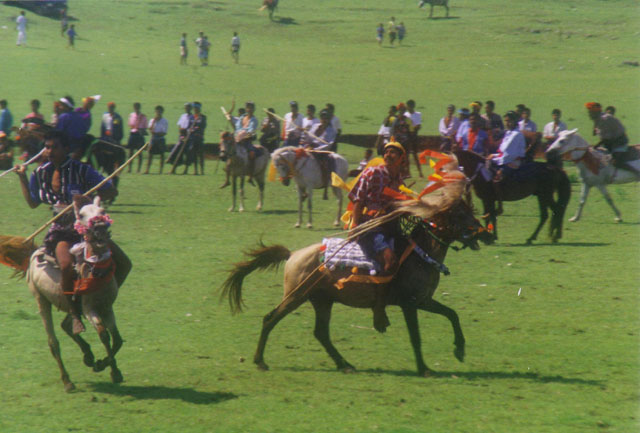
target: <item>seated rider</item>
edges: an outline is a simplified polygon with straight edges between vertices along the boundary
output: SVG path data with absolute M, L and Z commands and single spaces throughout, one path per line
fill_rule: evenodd
M 365 169 L 349 194 L 349 198 L 354 204 L 352 220 L 352 227 L 385 214 L 389 209 L 393 199 L 385 196 L 383 192 L 386 187 L 397 191 L 402 184 L 402 171 L 405 164 L 406 155 L 404 147 L 395 141 L 391 141 L 385 145 L 383 154 L 384 164 Z M 397 260 L 394 252 L 393 237 L 386 226 L 381 226 L 372 229 L 361 235 L 358 240 L 364 251 L 382 264 L 385 273 L 393 273 L 397 264 Z M 384 332 L 389 323 L 384 309 L 385 305 L 382 294 L 378 292 L 373 310 L 374 314 L 374 327 L 380 332 Z
M 322 184 L 324 188 L 324 199 L 327 200 L 327 190 L 329 183 L 330 174 L 329 165 L 329 149 L 333 147 L 335 140 L 337 136 L 337 132 L 331 124 L 331 116 L 327 108 L 320 111 L 320 123 L 313 124 L 309 131 L 304 132 L 300 143 L 306 148 L 312 150 L 312 154 L 321 168 Z
M 245 103 L 245 113 L 235 119 L 229 115 L 228 118 L 234 129 L 234 137 L 237 145 L 245 149 L 248 157 L 248 182 L 253 184 L 253 180 L 256 152 L 256 150 L 252 143 L 253 139 L 255 138 L 258 125 L 258 121 L 254 115 L 255 105 L 251 100 Z M 227 177 L 224 184 L 220 187 L 223 188 L 229 185 L 229 179 L 228 174 L 229 170 L 227 170 Z
M 26 166 L 22 165 L 16 166 L 16 171 L 19 177 L 23 196 L 32 209 L 43 203 L 52 206 L 55 214 L 70 205 L 74 194 L 83 194 L 105 179 L 90 166 L 70 158 L 70 146 L 66 135 L 60 131 L 50 131 L 45 135 L 43 156 L 48 161 L 41 165 L 33 172 L 29 182 L 26 175 Z M 55 257 L 61 271 L 61 291 L 66 292 L 73 292 L 76 275 L 74 268 L 74 257 L 69 250 L 75 244 L 83 240 L 74 228 L 75 217 L 74 212 L 68 212 L 54 223 L 53 223 L 44 239 L 44 245 L 48 254 Z M 109 245 L 116 268 L 115 278 L 120 286 L 123 282 L 131 268 L 130 261 L 120 248 L 111 241 Z M 80 302 L 74 302 L 74 295 L 66 295 L 71 308 L 73 333 L 77 334 L 85 330 L 80 317 Z M 97 191 L 101 198 L 107 200 L 114 199 L 118 192 L 109 181 Z
M 600 104 L 596 102 L 590 102 L 584 105 L 588 109 L 589 116 L 594 123 L 594 135 L 599 135 L 600 141 L 596 146 L 604 146 L 609 152 L 613 159 L 613 165 L 617 168 L 629 170 L 640 176 L 640 172 L 628 163 L 629 159 L 626 154 L 629 151 L 628 140 L 624 127 L 618 119 L 608 112 L 602 113 L 602 108 Z M 632 157 L 631 159 L 637 159 Z
M 488 158 L 496 171 L 493 184 L 498 202 L 498 214 L 502 214 L 502 193 L 501 182 L 509 177 L 513 172 L 519 168 L 526 152 L 526 141 L 524 135 L 518 130 L 518 123 L 519 115 L 514 111 L 509 111 L 504 115 L 505 129 L 505 133 L 497 153 L 489 155 Z

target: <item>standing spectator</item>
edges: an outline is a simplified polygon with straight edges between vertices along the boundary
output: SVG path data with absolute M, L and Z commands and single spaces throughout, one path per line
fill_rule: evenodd
M 75 39 L 77 35 L 77 33 L 75 30 L 75 25 L 71 24 L 69 29 L 67 30 L 68 42 L 68 46 L 72 48 L 73 49 L 75 49 Z
M 414 158 L 420 177 L 424 177 L 423 176 L 420 163 L 418 159 L 417 153 L 418 141 L 418 133 L 421 127 L 422 121 L 422 116 L 421 112 L 415 111 L 415 102 L 412 98 L 406 102 L 407 110 L 406 116 L 410 118 L 413 126 L 410 132 L 409 149 L 408 154 L 413 154 Z
M 406 105 L 402 102 L 397 105 L 397 116 L 391 127 L 391 132 L 390 130 L 391 137 L 390 142 L 396 142 L 400 144 L 404 150 L 403 154 L 406 155 L 410 146 L 409 144 L 412 130 L 413 130 L 413 125 L 410 117 L 406 115 Z M 410 177 L 410 167 L 408 158 L 403 158 L 403 176 Z
M 379 46 L 381 46 L 383 41 L 385 29 L 382 23 L 379 23 L 378 27 L 376 29 L 376 39 L 378 42 Z
M 260 138 L 260 144 L 271 153 L 272 152 L 279 147 L 280 137 L 280 121 L 271 113 L 275 113 L 274 108 L 269 108 L 267 115 L 262 121 L 261 128 L 262 135 Z
M 61 35 L 63 38 L 65 34 L 68 29 L 69 24 L 68 23 L 68 19 L 67 10 L 66 8 L 62 8 L 60 12 L 61 31 Z
M 308 130 L 314 125 L 321 122 L 320 121 L 315 115 L 316 109 L 315 105 L 311 104 L 310 104 L 308 105 L 307 106 L 306 115 L 303 120 L 302 126 L 304 130 Z
M 102 140 L 120 145 L 123 136 L 123 121 L 120 115 L 115 110 L 117 105 L 113 102 L 109 102 L 107 105 L 107 112 L 103 113 L 101 124 L 101 140 Z
M 198 48 L 198 58 L 200 59 L 201 65 L 201 66 L 205 66 L 206 64 L 206 51 L 204 47 L 205 47 L 206 42 L 204 34 L 201 30 L 199 33 L 199 37 L 195 40 L 195 43 Z
M 184 103 L 184 108 L 185 112 L 181 115 L 177 123 L 178 129 L 179 127 L 179 132 L 180 138 L 185 138 L 188 132 L 188 129 L 193 119 L 193 115 L 191 114 L 192 106 L 191 102 Z
M 129 115 L 128 124 L 130 130 L 130 134 L 127 147 L 129 148 L 129 158 L 139 149 L 145 144 L 145 137 L 147 134 L 147 129 L 148 121 L 146 116 L 141 111 L 141 104 L 138 102 L 134 102 L 133 107 L 134 111 Z M 141 169 L 143 158 L 141 153 L 138 157 L 138 165 L 137 172 L 139 173 Z M 129 165 L 128 173 L 132 173 L 132 165 Z
M 329 150 L 337 153 L 337 146 L 339 138 L 342 133 L 342 127 L 340 119 L 335 114 L 335 106 L 331 103 L 327 103 L 325 107 L 328 111 L 331 117 L 331 124 L 333 128 L 337 134 L 335 138 L 332 146 Z
M 470 151 L 483 156 L 487 156 L 489 152 L 489 137 L 485 130 L 482 128 L 483 120 L 478 113 L 471 113 L 469 122 L 470 126 L 462 136 L 460 142 L 457 143 L 458 148 L 463 150 Z
M 544 127 L 543 132 L 543 137 L 548 145 L 552 143 L 558 138 L 558 133 L 567 129 L 566 124 L 560 120 L 561 116 L 561 110 L 556 108 L 552 110 L 552 122 L 547 123 Z
M 459 142 L 462 136 L 466 131 L 469 127 L 469 121 L 470 111 L 466 108 L 462 108 L 458 110 L 460 124 L 456 133 L 455 142 Z
M 403 22 L 399 22 L 401 23 L 396 27 L 397 31 L 397 35 L 399 44 L 402 45 L 403 39 L 405 38 L 406 30 L 405 26 L 404 26 Z
M 101 96 L 99 95 L 88 97 L 82 99 L 83 106 L 76 108 L 75 113 L 79 118 L 81 125 L 81 133 L 82 135 L 80 148 L 70 156 L 74 159 L 80 160 L 90 145 L 94 138 L 89 132 L 92 124 L 92 119 L 91 110 L 94 106 L 96 101 L 100 100 Z
M 383 155 L 384 145 L 389 142 L 391 135 L 391 127 L 395 120 L 397 111 L 397 108 L 394 104 L 389 107 L 388 115 L 384 118 L 377 135 L 375 147 L 376 147 L 378 155 Z
M 204 59 L 204 66 L 208 66 L 209 52 L 211 44 L 209 41 L 207 36 L 204 36 L 202 44 L 203 45 Z
M 187 43 L 187 34 L 182 32 L 182 36 L 180 42 L 180 64 L 183 65 L 187 65 L 188 50 Z
M 194 174 L 198 176 L 198 165 L 200 165 L 201 170 L 200 174 L 204 175 L 204 133 L 207 126 L 207 117 L 201 113 L 202 104 L 199 102 L 193 102 L 193 120 L 190 129 L 189 138 L 187 141 L 186 153 L 187 152 L 185 168 L 183 174 L 187 174 L 188 168 L 192 161 L 194 164 Z
M 11 128 L 13 124 L 12 114 L 8 108 L 8 104 L 7 100 L 3 99 L 0 102 L 0 132 L 4 132 L 8 138 L 11 134 Z
M 283 125 L 284 129 L 283 137 L 285 141 L 284 146 L 298 146 L 301 138 L 301 130 L 303 122 L 303 116 L 298 110 L 298 103 L 294 100 L 289 103 L 291 111 L 284 115 L 285 124 Z
M 60 116 L 64 111 L 64 105 L 59 100 L 53 102 L 53 111 L 52 113 L 50 122 L 53 127 L 56 128 L 58 123 L 58 120 Z
M 529 108 L 525 107 L 522 112 L 521 119 L 518 123 L 518 127 L 520 131 L 526 131 L 537 132 L 537 125 L 530 119 L 531 111 Z
M 149 151 L 148 161 L 146 170 L 143 174 L 148 174 L 152 163 L 153 155 L 157 154 L 160 155 L 160 167 L 159 174 L 162 174 L 165 159 L 166 145 L 165 136 L 168 130 L 168 121 L 163 116 L 164 109 L 162 105 L 155 106 L 155 117 L 150 120 L 149 123 L 148 128 L 151 134 L 151 141 Z
M 455 116 L 455 107 L 452 103 L 447 106 L 447 114 L 439 121 L 439 131 L 442 138 L 442 142 L 439 150 L 450 152 L 455 139 L 460 123 L 460 119 Z
M 470 105 L 471 112 L 470 115 L 478 114 L 476 115 L 478 115 L 480 119 L 478 121 L 481 129 L 488 130 L 489 128 L 488 124 L 485 120 L 481 115 L 480 113 L 483 105 L 481 101 L 473 101 Z
M 39 112 L 39 109 L 41 104 L 38 99 L 33 99 L 30 103 L 31 108 L 31 112 L 29 113 L 23 118 L 21 127 L 24 127 L 27 123 L 44 124 L 44 118 L 43 114 Z
M 390 45 L 393 46 L 396 38 L 397 32 L 396 28 L 395 17 L 391 17 L 391 19 L 388 24 L 388 33 L 389 37 Z
M 489 128 L 489 134 L 490 138 L 493 142 L 497 142 L 501 138 L 504 131 L 504 125 L 501 116 L 494 112 L 495 108 L 495 104 L 493 100 L 489 100 L 485 102 L 485 114 L 482 116 L 487 124 Z
M 237 33 L 238 32 L 234 32 L 231 42 L 231 55 L 237 65 L 239 61 L 240 39 Z
M 16 46 L 22 45 L 26 46 L 26 34 L 27 20 L 25 16 L 25 12 L 22 10 L 16 20 L 17 28 L 18 33 Z

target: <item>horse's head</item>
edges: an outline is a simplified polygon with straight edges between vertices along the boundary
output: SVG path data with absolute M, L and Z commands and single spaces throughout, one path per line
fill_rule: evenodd
M 578 129 L 574 129 L 572 130 L 567 130 L 559 132 L 558 138 L 548 147 L 545 153 L 548 158 L 554 154 L 564 155 L 575 150 L 586 150 L 590 145 L 581 136 L 577 134 Z
M 429 228 L 439 239 L 448 244 L 456 241 L 462 243 L 464 248 L 468 247 L 473 250 L 479 250 L 479 240 L 488 245 L 494 242 L 494 237 L 492 232 L 484 227 L 478 219 L 473 216 L 473 208 L 464 201 L 460 199 L 449 208 L 435 215 L 429 222 Z
M 295 176 L 295 153 L 291 147 L 283 147 L 285 148 L 276 149 L 272 155 L 272 161 L 277 171 L 281 181 L 286 186 L 290 185 L 291 178 Z
M 96 196 L 92 203 L 90 199 L 83 196 L 75 195 L 73 201 L 74 209 L 76 217 L 76 221 L 74 227 L 92 247 L 96 254 L 106 249 L 111 236 L 109 231 L 112 221 L 100 205 L 100 197 Z
M 220 143 L 219 160 L 225 161 L 233 153 L 233 149 L 235 144 L 234 139 L 232 133 L 228 132 L 229 131 L 225 131 L 220 134 Z

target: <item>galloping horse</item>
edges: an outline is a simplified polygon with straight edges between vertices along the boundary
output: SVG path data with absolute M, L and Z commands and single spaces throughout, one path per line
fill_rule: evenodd
M 277 8 L 279 0 L 263 0 L 263 4 L 261 8 L 258 10 L 261 10 L 268 9 L 269 13 L 269 17 L 272 21 L 273 19 L 273 15 L 275 11 Z
M 44 249 L 40 248 L 32 254 L 26 275 L 29 288 L 36 300 L 47 333 L 50 350 L 59 367 L 65 391 L 69 392 L 75 389 L 63 364 L 59 344 L 54 331 L 52 315 L 52 304 L 59 310 L 68 313 L 61 325 L 64 331 L 78 344 L 84 355 L 84 364 L 97 373 L 110 366 L 112 382 L 121 383 L 123 378 L 116 362 L 115 356 L 123 342 L 116 325 L 112 305 L 115 301 L 118 293 L 118 288 L 126 276 L 118 273 L 112 276 L 109 271 L 100 276 L 96 273 L 96 285 L 81 296 L 83 316 L 94 326 L 107 352 L 107 358 L 96 361 L 89 345 L 82 337 L 73 334 L 71 313 L 71 306 L 60 285 L 61 273 L 54 259 L 45 255 Z M 110 235 L 108 230 L 110 221 L 101 207 L 98 196 L 93 203 L 80 207 L 74 199 L 77 220 L 76 227 L 83 227 L 85 242 L 73 248 L 80 257 L 76 266 L 80 279 L 87 279 L 93 276 L 93 268 L 98 269 L 103 262 L 92 263 L 94 258 L 110 258 Z
M 310 153 L 302 148 L 288 146 L 275 150 L 272 155 L 273 163 L 284 185 L 288 186 L 292 177 L 296 183 L 298 195 L 298 219 L 295 228 L 302 226 L 303 200 L 308 199 L 308 220 L 307 227 L 312 229 L 312 203 L 313 189 L 324 188 L 320 164 Z M 343 179 L 347 179 L 348 171 L 348 163 L 346 159 L 337 153 L 331 153 L 327 155 L 333 163 L 335 173 Z M 334 227 L 339 225 L 342 212 L 342 189 L 335 187 L 331 187 L 336 198 L 338 206 Z
M 388 223 L 403 221 L 402 235 L 396 236 L 396 252 L 404 251 L 408 254 L 391 280 L 381 285 L 364 282 L 350 283 L 339 290 L 334 286 L 341 274 L 323 270 L 321 244 L 316 244 L 291 253 L 285 246 L 277 245 L 261 248 L 249 253 L 252 258 L 248 262 L 238 263 L 223 286 L 222 297 L 228 297 L 233 312 L 241 311 L 242 301 L 242 285 L 244 277 L 255 270 L 272 268 L 286 260 L 284 275 L 284 298 L 278 306 L 264 317 L 261 335 L 254 359 L 259 369 L 267 371 L 268 367 L 264 360 L 264 351 L 269 334 L 279 321 L 308 300 L 312 303 L 316 314 L 314 334 L 341 371 L 350 372 L 356 369 L 341 356 L 329 338 L 329 325 L 332 306 L 337 302 L 356 308 L 372 308 L 376 300 L 376 291 L 384 289 L 386 305 L 400 305 L 404 314 L 416 360 L 418 375 L 427 376 L 432 372 L 423 361 L 417 314 L 418 308 L 448 317 L 454 332 L 455 357 L 462 362 L 465 354 L 465 342 L 457 312 L 433 299 L 440 277 L 448 248 L 452 242 L 459 241 L 472 249 L 479 249 L 477 239 L 489 242 L 491 237 L 474 217 L 472 210 L 461 198 L 466 182 L 463 178 L 458 183 L 452 183 L 444 188 L 444 195 L 437 197 L 425 197 L 410 204 L 406 203 L 399 209 L 384 217 Z M 439 263 L 439 268 L 425 261 L 430 258 Z M 418 246 L 412 250 L 407 247 L 413 242 Z
M 502 183 L 502 201 L 517 201 L 533 195 L 537 196 L 539 205 L 540 215 L 539 223 L 532 235 L 527 240 L 527 244 L 531 244 L 537 237 L 539 232 L 549 216 L 548 212 L 550 208 L 552 212 L 550 227 L 550 237 L 554 243 L 562 237 L 563 216 L 570 198 L 571 189 L 568 177 L 563 170 L 550 164 L 539 162 L 524 163 L 519 170 Z M 469 151 L 459 150 L 454 152 L 466 176 L 470 178 L 476 194 L 483 203 L 484 213 L 487 218 L 487 225 L 492 224 L 495 238 L 497 241 L 497 214 L 495 206 L 496 196 L 495 188 L 485 165 L 485 157 Z M 553 195 L 556 190 L 558 194 L 558 199 L 556 202 Z
M 237 179 L 240 178 L 240 198 L 239 211 L 244 212 L 244 177 L 249 175 L 248 156 L 245 149 L 237 144 L 232 134 L 227 132 L 223 132 L 220 137 L 220 159 L 226 161 L 227 157 L 231 160 L 227 167 L 230 176 L 232 180 L 232 205 L 228 210 L 232 213 L 236 208 L 237 184 Z M 265 183 L 265 175 L 268 165 L 270 157 L 269 152 L 260 145 L 253 144 L 259 154 L 255 156 L 253 175 L 259 190 L 259 197 L 256 209 L 259 211 L 262 209 Z
M 638 181 L 639 177 L 630 171 L 614 167 L 608 154 L 591 148 L 586 140 L 577 133 L 577 129 L 567 131 L 562 131 L 556 140 L 547 150 L 547 154 L 557 152 L 562 155 L 568 154 L 579 170 L 582 182 L 580 199 L 577 212 L 569 221 L 575 222 L 580 219 L 590 188 L 594 186 L 599 190 L 616 215 L 615 221 L 622 222 L 621 213 L 616 207 L 606 188 L 606 184 L 618 184 Z M 640 169 L 640 159 L 631 162 L 636 169 Z

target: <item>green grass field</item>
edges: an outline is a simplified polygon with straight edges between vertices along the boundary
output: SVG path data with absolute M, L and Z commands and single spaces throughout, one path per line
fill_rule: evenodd
M 233 317 L 217 292 L 231 264 L 260 239 L 296 250 L 332 233 L 334 201 L 314 200 L 314 230 L 294 229 L 296 202 L 294 188 L 268 183 L 263 213 L 254 212 L 257 191 L 247 187 L 247 212 L 229 214 L 230 191 L 216 189 L 223 179 L 216 161 L 206 161 L 206 176 L 123 175 L 118 201 L 110 209 L 114 236 L 135 264 L 115 307 L 125 344 L 118 357 L 125 383 L 113 386 L 105 373 L 96 374 L 83 366 L 80 350 L 59 331 L 64 360 L 78 391 L 65 395 L 34 301 L 23 280 L 12 280 L 9 268 L 0 268 L 0 365 L 0 432 L 638 432 L 640 376 L 639 295 L 640 187 L 636 184 L 609 188 L 626 222 L 617 225 L 604 200 L 594 191 L 580 223 L 566 225 L 563 241 L 552 246 L 543 235 L 533 247 L 523 245 L 538 220 L 536 199 L 507 204 L 500 222 L 500 243 L 475 252 L 451 252 L 446 261 L 453 275 L 442 279 L 435 298 L 458 311 L 467 341 L 467 361 L 460 365 L 453 356 L 453 336 L 446 319 L 422 313 L 420 317 L 426 363 L 439 373 L 429 380 L 415 376 L 415 365 L 400 309 L 389 308 L 392 325 L 384 336 L 372 330 L 370 311 L 334 307 L 331 336 L 339 350 L 360 372 L 342 375 L 313 336 L 314 312 L 307 303 L 280 323 L 272 334 L 265 354 L 272 371 L 260 373 L 251 362 L 263 316 L 281 300 L 282 271 L 249 276 L 245 284 L 246 313 Z M 537 2 L 452 0 L 451 19 L 427 20 L 427 11 L 417 9 L 415 1 L 321 2 L 282 0 L 275 23 L 258 11 L 259 1 L 69 1 L 79 35 L 75 51 L 67 49 L 57 21 L 29 15 L 28 48 L 15 48 L 14 7 L 0 6 L 3 84 L 0 97 L 8 99 L 15 119 L 28 112 L 28 100 L 39 97 L 48 116 L 51 102 L 68 92 L 77 98 L 98 93 L 115 102 L 124 116 L 138 100 L 149 114 L 153 105 L 162 103 L 173 126 L 186 100 L 201 100 L 209 117 L 208 142 L 225 126 L 218 106 L 253 99 L 260 109 L 271 106 L 283 114 L 291 98 L 305 104 L 335 102 L 346 133 L 375 133 L 388 105 L 413 97 L 425 117 L 424 133 L 433 134 L 446 104 L 465 105 L 474 99 L 495 99 L 500 113 L 522 102 L 533 108 L 533 119 L 542 127 L 552 108 L 560 107 L 569 126 L 591 131 L 583 105 L 589 99 L 616 106 L 633 142 L 640 141 L 638 94 L 640 68 L 620 64 L 638 60 L 638 5 L 632 1 Z M 0 234 L 29 235 L 50 216 L 46 207 L 30 210 L 21 197 L 16 175 L 0 179 Z M 178 64 L 178 39 L 184 30 L 192 40 L 201 29 L 213 39 L 210 67 L 198 67 L 193 43 L 187 68 Z M 403 47 L 379 48 L 375 41 L 375 26 L 394 14 L 409 30 Z M 239 65 L 234 65 L 227 48 L 233 31 L 239 31 L 243 44 Z M 362 149 L 340 145 L 352 166 L 361 158 Z M 573 183 L 567 219 L 576 208 L 579 184 Z M 97 356 L 103 353 L 96 334 L 85 333 Z M 94 110 L 94 133 L 105 104 L 103 99 Z M 567 165 L 570 176 L 575 180 L 577 170 Z

